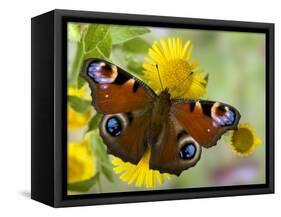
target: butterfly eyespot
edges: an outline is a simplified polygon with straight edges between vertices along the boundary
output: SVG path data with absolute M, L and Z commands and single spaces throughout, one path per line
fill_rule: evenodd
M 106 122 L 106 130 L 111 136 L 116 137 L 120 135 L 122 131 L 122 126 L 120 121 L 117 117 L 113 116 L 109 118 L 108 119 Z
M 225 124 L 227 125 L 231 125 L 235 122 L 236 116 L 235 115 L 235 111 L 231 110 L 233 109 L 228 109 L 225 115 L 226 117 Z
M 101 69 L 101 64 L 97 63 L 93 62 L 95 63 L 92 63 L 89 65 L 87 69 L 87 73 L 91 78 L 95 79 L 95 73 L 99 70 Z
M 193 143 L 188 143 L 184 145 L 183 145 L 180 150 L 179 155 L 179 157 L 183 160 L 189 160 L 193 159 L 196 154 L 197 149 L 196 148 L 195 144 Z
M 113 66 L 109 64 L 107 64 L 103 62 L 94 62 L 90 63 L 87 69 L 87 75 L 96 83 L 102 84 L 106 84 L 113 83 L 118 75 L 116 66 Z

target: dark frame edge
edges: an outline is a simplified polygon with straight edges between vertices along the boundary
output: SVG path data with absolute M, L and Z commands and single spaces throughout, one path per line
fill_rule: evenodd
M 185 193 L 187 192 L 175 193 L 163 193 L 157 194 L 154 193 L 146 195 L 134 195 L 126 196 L 128 195 L 120 196 L 111 196 L 100 198 L 82 198 L 70 199 L 58 201 L 55 207 L 83 206 L 96 205 L 106 205 L 113 204 L 130 203 L 151 202 L 164 201 L 177 200 L 209 198 L 225 197 L 240 196 L 251 196 L 263 194 L 271 194 L 273 193 L 269 187 L 259 187 L 261 188 L 247 190 L 243 189 L 233 190 L 217 190 L 211 191 L 211 190 L 199 192 Z
M 54 11 L 51 11 L 31 19 L 31 128 L 31 198 L 33 199 L 54 207 L 54 198 L 55 194 L 54 189 L 54 161 L 53 124 L 54 98 L 53 85 L 54 73 L 53 75 L 54 55 L 53 43 L 54 39 Z
M 275 43 L 275 24 L 271 23 L 273 24 L 268 24 L 267 32 L 266 45 L 267 43 L 266 63 L 267 83 L 268 87 L 267 88 L 267 96 L 266 96 L 268 108 L 267 109 L 267 121 L 268 119 L 267 125 L 268 147 L 268 151 L 267 149 L 269 159 L 266 160 L 268 160 L 267 164 L 268 168 L 267 167 L 268 176 L 267 176 L 269 180 L 267 180 L 268 182 L 270 192 L 273 193 L 275 192 L 275 154 L 274 150 L 275 138 L 275 125 L 274 121 L 275 107 L 275 102 L 274 104 L 275 96 L 275 92 L 274 94 L 275 86 L 274 80 L 275 74 L 274 76 L 275 66 L 275 49 L 274 51 Z
M 192 28 L 197 29 L 203 28 L 207 30 L 211 29 L 214 30 L 224 30 L 229 31 L 235 28 L 235 31 L 239 31 L 248 32 L 250 29 L 250 32 L 263 32 L 270 26 L 275 24 L 273 23 L 257 22 L 228 20 L 210 19 L 183 17 L 166 16 L 148 15 L 135 14 L 106 12 L 88 11 L 71 10 L 61 9 L 56 9 L 54 10 L 58 17 L 71 17 L 74 19 L 76 18 L 84 22 L 83 20 L 88 20 L 88 19 L 101 21 L 102 20 L 111 23 L 117 23 L 121 24 L 124 23 L 130 25 L 133 23 L 136 25 L 143 25 L 143 23 L 148 23 L 152 26 L 167 27 L 173 28 L 179 26 L 184 29 L 184 25 L 188 23 L 188 28 Z M 174 26 L 168 26 L 172 24 Z M 148 24 L 144 26 L 149 26 Z

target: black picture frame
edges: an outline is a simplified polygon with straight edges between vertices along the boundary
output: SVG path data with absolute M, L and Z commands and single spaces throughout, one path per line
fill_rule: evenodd
M 122 203 L 181 199 L 215 197 L 245 195 L 274 193 L 274 23 L 263 23 L 217 20 L 172 17 L 137 15 L 64 10 L 54 10 L 39 16 L 32 18 L 31 40 L 32 62 L 32 119 L 31 170 L 32 174 L 31 181 L 31 198 L 54 207 Z M 187 189 L 159 190 L 136 192 L 111 193 L 67 196 L 66 171 L 66 156 L 67 134 L 66 118 L 67 92 L 67 74 L 66 70 L 67 56 L 67 46 L 66 25 L 68 21 L 119 24 L 145 26 L 170 27 L 196 29 L 264 33 L 266 37 L 266 157 L 266 184 L 219 187 L 210 187 Z

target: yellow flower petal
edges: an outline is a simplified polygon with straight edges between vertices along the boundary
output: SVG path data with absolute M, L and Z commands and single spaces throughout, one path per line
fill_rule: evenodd
M 71 106 L 68 106 L 67 114 L 68 118 L 68 129 L 71 130 L 75 130 L 80 129 L 86 126 L 91 115 L 91 114 L 90 110 L 88 110 L 83 113 L 76 112 Z M 80 89 L 72 87 L 68 87 L 68 96 L 73 96 L 81 98 L 87 100 L 91 100 L 91 96 L 88 94 L 87 93 L 87 88 L 88 87 L 84 86 Z
M 182 53 L 180 57 L 183 58 L 184 58 L 184 57 L 186 54 L 186 52 L 190 44 L 190 40 L 188 40 L 185 44 L 184 48 L 182 49 Z
M 87 86 L 84 86 L 80 88 L 80 89 L 72 87 L 68 87 L 68 96 L 74 96 L 82 98 L 87 100 L 91 100 L 91 97 L 89 93 L 87 93 Z
M 165 178 L 170 179 L 171 175 L 166 173 L 162 174 L 158 171 L 157 170 L 153 170 L 149 168 L 150 150 L 148 149 L 145 153 L 144 155 L 137 165 L 132 164 L 128 162 L 123 162 L 120 158 L 116 157 L 115 156 L 112 160 L 112 164 L 116 167 L 113 169 L 116 174 L 121 174 L 120 179 L 124 182 L 128 183 L 129 184 L 135 183 L 135 186 L 140 187 L 152 188 L 156 187 L 157 183 L 162 184 L 164 183 Z
M 238 129 L 231 132 L 230 135 L 230 142 L 232 149 L 233 147 L 234 152 L 241 156 L 247 156 L 253 152 L 257 146 L 261 144 L 263 142 L 257 136 L 254 128 L 248 124 L 240 124 L 238 127 Z
M 68 119 L 67 123 L 68 125 L 68 129 L 71 130 L 75 130 L 80 129 L 87 126 L 87 124 L 91 114 L 90 110 L 87 111 L 83 113 L 76 112 L 75 110 L 70 107 L 72 106 L 68 106 L 67 115 Z
M 70 143 L 68 144 L 67 153 L 68 154 L 67 161 L 67 171 L 68 183 L 72 183 L 77 182 L 84 181 L 91 178 L 95 175 L 96 171 L 95 162 L 95 156 L 93 152 L 91 150 L 89 146 L 88 139 L 85 138 L 83 141 L 76 143 Z
M 191 69 L 195 69 L 199 66 L 199 62 L 198 59 L 196 59 L 192 62 L 191 67 Z
M 189 61 L 191 57 L 193 49 L 193 46 L 191 45 L 187 53 L 186 57 L 186 61 Z

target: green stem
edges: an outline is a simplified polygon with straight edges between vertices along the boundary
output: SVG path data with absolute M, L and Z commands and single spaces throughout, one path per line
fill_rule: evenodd
M 100 176 L 97 181 L 97 188 L 100 194 L 101 192 L 102 194 L 102 188 L 100 180 Z
M 69 86 L 76 87 L 77 87 L 78 83 L 78 78 L 79 74 L 83 59 L 84 55 L 83 43 L 81 39 L 77 44 L 77 48 L 74 60 L 72 65 L 71 68 L 70 76 L 68 82 Z

